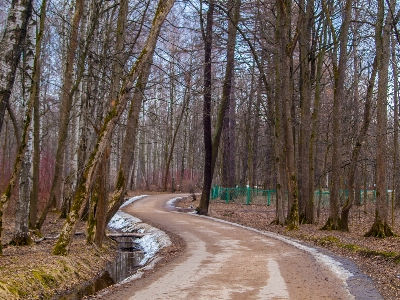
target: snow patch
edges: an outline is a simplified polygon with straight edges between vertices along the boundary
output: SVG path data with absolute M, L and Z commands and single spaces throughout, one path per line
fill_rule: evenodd
M 144 252 L 144 256 L 139 265 L 144 265 L 152 258 L 153 258 L 160 249 L 170 246 L 172 244 L 167 234 L 162 231 L 147 224 L 142 222 L 141 220 L 131 215 L 126 213 L 119 210 L 112 218 L 108 224 L 108 227 L 111 229 L 116 230 L 127 233 L 132 232 L 136 232 L 146 234 L 141 238 L 137 239 L 136 241 Z M 138 200 L 146 196 L 147 195 L 144 195 L 131 198 L 122 205 L 121 208 Z
M 177 198 L 173 198 L 167 201 L 166 203 L 166 207 L 171 209 L 175 208 L 175 202 L 178 200 L 182 199 L 184 197 L 175 197 Z
M 136 196 L 129 199 L 123 203 L 120 207 L 120 209 L 134 202 L 147 196 L 149 195 L 139 195 L 141 196 Z

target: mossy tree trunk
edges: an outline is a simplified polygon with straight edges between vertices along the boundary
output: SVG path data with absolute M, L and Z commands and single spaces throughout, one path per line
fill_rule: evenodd
M 151 69 L 151 62 L 147 63 L 137 81 L 131 104 L 126 127 L 126 135 L 123 144 L 121 162 L 119 168 L 119 174 L 116 187 L 114 190 L 109 202 L 107 212 L 107 224 L 123 203 L 125 194 L 129 180 L 128 179 L 135 158 L 136 142 L 140 111 L 142 105 L 144 94 L 150 73 Z M 125 180 L 121 179 L 125 178 Z
M 27 35 L 27 29 L 32 10 L 32 1 L 13 1 L 8 15 L 6 27 L 3 37 L 0 43 L 0 63 L 2 67 L 0 71 L 0 132 L 3 123 L 5 111 L 9 104 L 9 100 L 14 82 L 17 68 L 19 63 L 23 44 Z M 33 103 L 30 96 L 25 113 L 22 137 L 14 164 L 13 172 L 5 191 L 0 198 L 0 255 L 2 255 L 2 249 L 3 213 L 14 189 L 19 177 L 27 145 L 27 141 L 30 129 L 31 121 L 31 115 Z
M 394 174 L 393 178 L 393 182 L 394 196 L 392 192 L 393 201 L 392 206 L 392 213 L 394 213 L 394 209 L 400 207 L 400 180 L 398 180 L 400 177 L 400 171 L 399 148 L 399 108 L 400 110 L 398 92 L 399 92 L 398 69 L 398 62 L 397 58 L 396 47 L 397 41 L 392 34 L 392 57 L 393 81 L 393 91 L 394 113 L 394 120 L 393 124 L 394 128 L 393 151 L 393 170 Z
M 339 210 L 340 208 L 339 197 L 341 170 L 341 110 L 346 94 L 345 82 L 346 76 L 346 70 L 348 43 L 348 35 L 351 18 L 352 4 L 354 0 L 346 0 L 343 13 L 343 20 L 341 26 L 339 37 L 334 39 L 333 63 L 334 81 L 334 85 L 333 118 L 333 130 L 332 153 L 332 176 L 330 192 L 330 213 L 326 225 L 321 229 L 330 230 L 336 230 L 340 229 L 341 222 L 340 224 Z M 325 11 L 330 21 L 330 17 L 328 10 L 325 5 Z M 339 60 L 338 57 L 338 48 L 339 50 Z
M 297 229 L 299 225 L 298 202 L 298 184 L 295 165 L 295 153 L 293 131 L 293 123 L 291 111 L 292 103 L 292 90 L 290 81 L 292 77 L 290 63 L 294 45 L 292 44 L 291 37 L 291 1 L 287 0 L 277 0 L 277 29 L 279 26 L 281 33 L 277 36 L 279 51 L 279 67 L 280 76 L 277 80 L 276 84 L 280 86 L 280 93 L 282 105 L 282 118 L 284 137 L 286 171 L 288 191 L 288 215 L 287 224 L 289 229 Z
M 82 181 L 78 187 L 74 198 L 71 210 L 63 227 L 58 240 L 53 250 L 53 254 L 58 255 L 67 255 L 75 228 L 84 208 L 88 201 L 90 192 L 96 177 L 101 158 L 108 146 L 116 125 L 121 116 L 124 112 L 129 98 L 129 92 L 133 87 L 134 83 L 143 69 L 150 60 L 155 48 L 161 27 L 164 21 L 175 1 L 171 0 L 164 1 L 160 0 L 154 17 L 150 31 L 145 44 L 138 58 L 123 83 L 118 96 L 112 109 L 105 118 L 103 127 L 101 129 L 97 143 L 91 154 L 83 175 Z M 117 187 L 124 183 L 126 179 L 120 171 L 118 178 Z
M 84 9 L 84 0 L 75 0 L 75 10 L 71 25 L 71 32 L 68 45 L 68 49 L 63 77 L 63 82 L 60 107 L 60 121 L 58 131 L 57 150 L 56 150 L 54 174 L 48 200 L 43 212 L 36 225 L 36 228 L 40 230 L 50 208 L 60 202 L 61 192 L 62 177 L 64 162 L 64 154 L 68 132 L 68 127 L 73 100 L 73 94 L 75 90 L 73 87 L 74 62 L 78 46 L 79 29 Z
M 42 43 L 46 17 L 47 15 L 47 0 L 43 0 L 40 9 L 40 13 L 39 30 L 36 37 L 35 61 L 31 95 L 34 99 L 33 107 L 33 161 L 32 188 L 30 198 L 30 206 L 29 227 L 34 229 L 37 219 L 37 209 L 39 198 L 39 188 L 40 166 L 40 104 L 39 99 L 41 71 L 40 67 Z
M 29 235 L 29 215 L 30 193 L 32 182 L 31 177 L 32 155 L 32 131 L 30 125 L 26 139 L 26 149 L 23 155 L 21 165 L 21 171 L 19 175 L 19 192 L 15 215 L 15 223 L 12 244 L 17 245 L 26 245 L 31 243 L 31 238 Z M 32 109 L 36 97 L 35 84 L 31 78 L 37 77 L 34 72 L 39 72 L 37 61 L 35 57 L 36 30 L 37 22 L 34 16 L 29 22 L 24 49 L 22 55 L 22 92 L 24 103 L 32 103 Z M 28 105 L 26 109 L 30 109 Z
M 311 118 L 311 72 L 310 68 L 311 46 L 311 33 L 314 15 L 314 0 L 301 0 L 299 3 L 299 27 L 300 71 L 299 85 L 300 89 L 301 117 L 300 128 L 298 170 L 299 178 L 299 211 L 301 223 L 314 223 L 314 208 L 313 193 L 310 193 L 310 165 L 311 167 L 310 154 Z
M 385 0 L 379 0 L 378 4 L 377 21 L 375 27 L 375 34 L 376 54 L 378 69 L 378 83 L 377 106 L 377 122 L 376 145 L 376 207 L 375 220 L 370 231 L 366 233 L 366 236 L 372 236 L 382 238 L 395 235 L 389 225 L 388 216 L 387 193 L 387 121 L 388 75 L 390 52 L 390 37 L 393 19 L 392 14 L 388 12 L 385 22 Z M 395 8 L 395 0 L 390 0 L 390 10 Z
M 202 15 L 201 18 L 202 32 L 204 44 L 204 71 L 203 75 L 204 79 L 203 90 L 203 128 L 204 150 L 203 188 L 200 200 L 199 207 L 196 209 L 199 214 L 206 215 L 208 214 L 211 187 L 213 175 L 212 166 L 212 135 L 211 124 L 212 76 L 211 70 L 212 36 L 215 4 L 213 0 L 210 0 L 206 20 L 206 29 L 203 25 Z M 203 3 L 203 0 L 199 3 Z
M 222 91 L 222 100 L 218 111 L 217 122 L 213 139 L 210 146 L 211 132 L 211 79 L 211 63 L 212 31 L 214 3 L 210 2 L 209 10 L 207 14 L 207 27 L 205 32 L 203 32 L 203 38 L 205 42 L 205 58 L 204 81 L 204 103 L 203 112 L 205 151 L 204 183 L 199 206 L 196 211 L 200 214 L 208 215 L 208 211 L 211 186 L 219 148 L 222 133 L 224 118 L 227 112 L 228 104 L 230 100 L 234 73 L 234 58 L 236 41 L 237 27 L 239 21 L 241 1 L 238 0 L 229 2 L 231 8 L 228 12 L 228 17 L 229 21 L 228 25 L 227 50 L 227 60 L 224 81 Z
M 23 45 L 27 31 L 28 23 L 32 13 L 32 0 L 12 0 L 8 14 L 6 26 L 0 43 L 0 121 L 0 133 L 5 115 L 5 112 L 9 104 L 9 101 L 14 83 Z
M 355 178 L 357 166 L 358 159 L 362 149 L 362 145 L 365 143 L 365 139 L 369 126 L 371 119 L 372 101 L 373 93 L 373 89 L 375 82 L 377 71 L 377 61 L 375 56 L 374 62 L 372 68 L 371 76 L 368 83 L 366 99 L 365 100 L 363 120 L 362 126 L 356 140 L 355 146 L 353 147 L 352 154 L 350 162 L 348 178 L 348 185 L 349 197 L 347 201 L 342 209 L 341 216 L 341 230 L 348 231 L 349 215 L 350 210 L 354 204 L 355 194 L 357 191 L 355 187 Z

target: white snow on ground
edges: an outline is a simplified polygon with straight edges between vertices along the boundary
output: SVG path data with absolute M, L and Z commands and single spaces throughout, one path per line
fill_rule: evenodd
M 134 202 L 135 201 L 136 201 L 145 197 L 149 195 L 139 195 L 141 196 L 136 196 L 129 199 L 123 203 L 120 207 L 120 209 Z
M 174 205 L 176 201 L 181 199 L 184 197 L 175 197 L 177 198 L 173 198 L 169 200 L 166 202 L 166 206 L 169 208 L 173 208 L 176 206 Z
M 144 258 L 141 260 L 140 265 L 146 264 L 149 260 L 153 258 L 160 249 L 167 247 L 172 244 L 167 234 L 162 231 L 147 224 L 142 222 L 141 220 L 129 214 L 122 212 L 120 209 L 113 217 L 108 224 L 109 228 L 123 232 L 136 232 L 146 234 L 141 238 L 136 240 L 136 241 L 142 249 L 144 253 Z M 124 203 L 121 208 L 138 200 L 146 196 L 145 194 L 141 196 L 133 197 Z
M 310 247 L 306 246 L 288 238 L 272 232 L 263 231 L 231 222 L 207 216 L 199 215 L 195 214 L 197 216 L 214 220 L 218 222 L 224 223 L 239 227 L 253 231 L 261 234 L 281 241 L 291 245 L 297 248 L 307 252 L 314 256 L 316 260 L 327 266 L 337 277 L 343 281 L 344 286 L 348 287 L 346 280 L 355 275 L 343 267 L 342 263 L 333 259 L 333 258 L 327 255 L 320 253 L 317 249 Z M 349 299 L 354 299 L 354 296 L 349 293 Z

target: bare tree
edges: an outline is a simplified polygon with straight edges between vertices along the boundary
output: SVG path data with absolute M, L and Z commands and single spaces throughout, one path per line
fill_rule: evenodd
M 388 80 L 390 52 L 390 38 L 393 19 L 391 13 L 388 13 L 385 21 L 385 0 L 378 1 L 377 21 L 375 27 L 375 34 L 376 52 L 378 75 L 377 115 L 376 153 L 376 201 L 375 220 L 369 232 L 365 235 L 383 238 L 395 235 L 394 234 L 389 224 L 388 211 L 388 207 L 386 203 L 387 195 L 387 109 L 388 87 Z M 392 10 L 395 6 L 395 1 L 391 0 L 389 7 Z
M 333 59 L 334 85 L 333 120 L 333 134 L 332 157 L 332 181 L 330 195 L 330 215 L 328 220 L 323 229 L 332 230 L 340 229 L 339 210 L 339 193 L 340 185 L 341 157 L 340 147 L 341 139 L 340 127 L 341 121 L 341 109 L 345 96 L 345 86 L 347 57 L 348 39 L 348 35 L 351 18 L 351 12 L 353 0 L 346 0 L 343 13 L 344 17 L 342 22 L 339 37 L 336 39 L 335 33 L 331 32 L 334 36 L 334 55 Z M 325 8 L 328 19 L 330 17 L 326 3 L 323 4 Z M 337 47 L 339 47 L 339 60 L 337 57 Z M 330 26 L 333 26 L 331 19 L 330 21 Z
M 12 0 L 9 12 L 5 31 L 0 44 L 0 63 L 1 67 L 0 76 L 0 133 L 1 131 L 6 109 L 7 109 L 16 74 L 17 67 L 20 60 L 22 45 L 25 40 L 28 24 L 32 11 L 32 0 Z
M 148 37 L 139 57 L 127 76 L 124 81 L 115 104 L 112 109 L 108 114 L 105 119 L 95 148 L 91 154 L 89 161 L 86 165 L 82 180 L 75 195 L 71 211 L 68 216 L 53 251 L 54 255 L 67 255 L 68 251 L 76 225 L 89 199 L 90 192 L 94 182 L 100 161 L 108 144 L 117 123 L 124 111 L 129 97 L 128 93 L 141 72 L 152 56 L 162 24 L 167 16 L 175 1 L 173 0 L 162 0 L 158 2 L 157 8 Z M 117 187 L 123 185 L 126 179 L 120 171 L 118 178 Z
M 212 34 L 213 2 L 210 3 L 209 10 L 207 14 L 207 26 L 203 38 L 205 42 L 205 53 L 211 52 L 205 55 L 204 83 L 204 109 L 203 114 L 205 146 L 205 154 L 204 183 L 199 206 L 196 210 L 200 214 L 208 215 L 209 198 L 213 176 L 219 148 L 221 136 L 223 128 L 223 124 L 231 94 L 234 66 L 234 57 L 236 40 L 237 26 L 239 20 L 241 0 L 237 0 L 230 2 L 232 8 L 228 14 L 229 21 L 228 26 L 227 59 L 222 95 L 222 99 L 219 108 L 214 136 L 211 146 L 211 169 L 208 171 L 209 150 L 208 143 L 211 136 L 211 124 L 207 125 L 211 122 L 210 110 L 211 96 L 211 57 L 208 57 L 211 53 L 212 40 L 211 35 Z

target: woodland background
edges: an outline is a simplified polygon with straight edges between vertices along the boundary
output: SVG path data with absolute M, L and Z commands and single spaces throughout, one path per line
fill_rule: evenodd
M 0 0 L 0 29 L 3 33 L 0 46 L 0 217 L 15 214 L 14 244 L 29 243 L 30 230 L 38 233 L 50 208 L 55 207 L 67 218 L 54 253 L 65 255 L 78 218 L 86 218 L 88 222 L 88 241 L 101 245 L 106 223 L 122 202 L 127 190 L 203 192 L 197 212 L 207 214 L 211 185 L 250 187 L 276 191 L 276 222 L 294 229 L 305 223 L 314 224 L 317 206 L 314 191 L 330 191 L 330 210 L 325 229 L 348 230 L 348 217 L 353 205 L 362 203 L 361 190 L 376 190 L 376 214 L 368 235 L 384 237 L 393 235 L 391 211 L 400 205 L 399 180 L 399 150 L 398 59 L 400 38 L 398 34 L 399 7 L 394 0 L 371 0 L 229 1 L 169 1 L 44 0 L 40 1 Z

